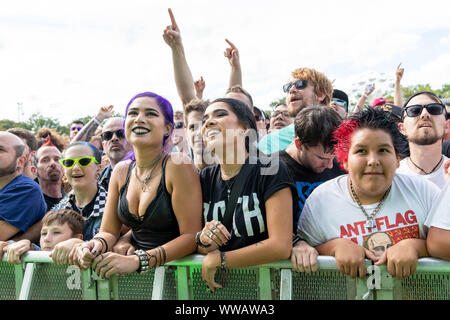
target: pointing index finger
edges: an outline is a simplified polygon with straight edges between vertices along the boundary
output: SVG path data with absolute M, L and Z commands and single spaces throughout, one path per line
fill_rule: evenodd
M 399 69 L 402 63 L 400 63 L 397 68 L 398 69 Z
M 170 16 L 172 27 L 176 29 L 177 27 L 176 21 L 173 13 L 170 7 L 168 10 Z
M 231 48 L 236 49 L 236 47 L 232 42 L 227 39 L 224 40 L 229 44 Z

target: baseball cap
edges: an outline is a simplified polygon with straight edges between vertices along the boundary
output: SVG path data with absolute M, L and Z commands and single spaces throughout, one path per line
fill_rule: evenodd
M 383 105 L 387 102 L 386 101 L 383 97 L 378 97 L 380 98 L 377 98 L 373 101 L 372 106 L 372 107 L 381 106 L 379 105 Z

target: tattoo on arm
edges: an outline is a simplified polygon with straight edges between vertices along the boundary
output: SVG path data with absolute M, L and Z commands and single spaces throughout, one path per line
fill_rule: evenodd
M 92 137 L 94 136 L 95 132 L 98 127 L 98 125 L 94 120 L 94 118 L 88 122 L 74 138 L 72 142 L 80 141 L 84 141 L 89 142 Z
M 255 246 L 262 245 L 263 243 L 263 241 L 262 241 L 255 243 Z

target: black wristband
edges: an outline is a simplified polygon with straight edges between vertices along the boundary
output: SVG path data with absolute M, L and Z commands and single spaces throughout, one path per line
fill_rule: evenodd
M 206 245 L 201 242 L 200 238 L 202 231 L 199 231 L 196 235 L 196 244 L 202 248 L 207 248 L 211 246 L 211 244 L 208 244 Z
M 99 240 L 102 244 L 102 248 L 101 253 L 104 253 L 108 252 L 108 245 L 105 239 L 101 237 L 97 236 L 92 239 L 94 240 Z M 105 248 L 107 249 L 103 252 L 103 248 Z

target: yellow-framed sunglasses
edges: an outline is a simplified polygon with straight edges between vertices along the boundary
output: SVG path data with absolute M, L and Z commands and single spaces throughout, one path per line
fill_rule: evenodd
M 85 167 L 89 166 L 92 162 L 96 162 L 94 163 L 98 164 L 100 163 L 94 157 L 84 156 L 86 157 L 75 158 L 77 159 L 71 158 L 60 158 L 59 162 L 64 168 L 69 169 L 73 167 L 76 163 L 78 163 L 80 167 Z

